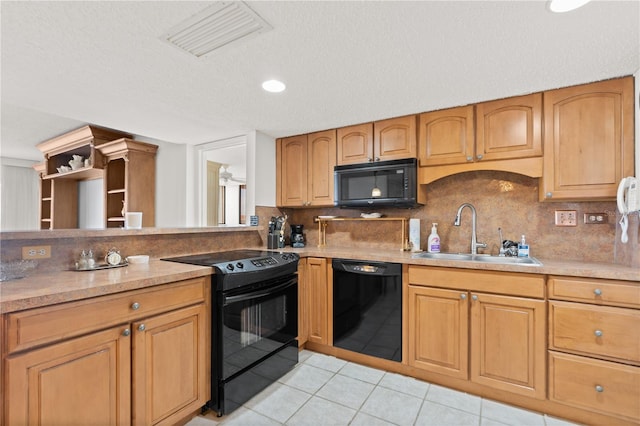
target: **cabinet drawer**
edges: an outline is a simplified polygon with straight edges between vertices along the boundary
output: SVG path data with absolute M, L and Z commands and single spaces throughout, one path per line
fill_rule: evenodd
M 554 401 L 591 411 L 638 421 L 640 417 L 640 368 L 636 367 L 572 355 L 549 352 L 549 398 Z
M 7 336 L 9 352 L 15 352 L 54 341 L 80 335 L 114 325 L 126 323 L 139 318 L 202 302 L 205 298 L 205 286 L 209 279 L 204 277 L 134 291 L 34 309 L 8 314 L 8 329 Z
M 640 308 L 640 284 L 626 281 L 617 281 L 563 277 L 550 277 L 548 283 L 549 298 L 598 304 L 636 308 Z
M 640 329 L 637 325 L 640 321 L 640 311 L 630 309 L 589 305 L 576 303 L 552 301 L 549 305 L 549 344 L 550 348 L 619 359 L 634 362 L 640 362 Z

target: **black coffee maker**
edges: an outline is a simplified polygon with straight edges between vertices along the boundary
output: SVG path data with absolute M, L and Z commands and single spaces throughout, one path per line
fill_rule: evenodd
M 292 247 L 297 248 L 303 248 L 305 245 L 304 240 L 303 229 L 303 225 L 291 225 L 291 243 Z

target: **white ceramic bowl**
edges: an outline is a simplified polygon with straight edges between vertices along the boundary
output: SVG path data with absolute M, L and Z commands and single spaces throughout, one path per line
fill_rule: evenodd
M 128 256 L 127 259 L 128 263 L 133 264 L 141 264 L 148 263 L 149 261 L 149 256 L 147 255 L 134 255 L 132 256 Z

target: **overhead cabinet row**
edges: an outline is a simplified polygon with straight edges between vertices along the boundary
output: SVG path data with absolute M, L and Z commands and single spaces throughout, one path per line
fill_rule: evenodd
M 419 183 L 427 184 L 441 178 L 466 171 L 483 170 L 509 171 L 541 179 L 540 201 L 599 200 L 614 199 L 619 181 L 634 172 L 633 76 L 419 114 L 280 139 L 277 143 L 277 204 L 284 207 L 333 206 L 333 169 L 335 165 L 354 164 L 405 158 L 419 158 Z

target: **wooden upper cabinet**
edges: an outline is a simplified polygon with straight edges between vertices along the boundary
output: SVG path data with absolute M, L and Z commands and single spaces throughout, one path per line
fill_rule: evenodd
M 341 128 L 337 130 L 337 165 L 353 164 L 409 158 L 415 158 L 417 149 L 416 134 L 416 115 L 411 115 Z
M 378 121 L 374 122 L 374 139 L 373 143 L 374 161 L 382 161 L 409 158 L 415 158 L 417 149 L 416 132 L 416 115 L 407 116 Z
M 304 206 L 306 202 L 307 190 L 307 135 L 299 135 L 278 140 L 277 147 L 277 176 L 278 178 L 277 187 L 279 191 L 278 201 L 278 205 L 283 206 L 295 207 Z
M 329 130 L 310 134 L 308 136 L 307 147 L 308 165 L 307 202 L 312 206 L 320 206 L 318 205 L 332 206 L 334 201 L 334 180 L 333 173 L 336 162 L 336 130 Z
M 497 160 L 538 156 L 542 156 L 542 93 L 535 94 L 476 104 L 476 150 L 475 157 L 476 161 L 485 160 Z
M 334 186 L 333 171 L 336 161 L 336 130 L 330 130 L 310 134 L 279 139 L 276 146 L 277 160 L 277 205 L 285 207 L 328 206 L 333 206 L 334 194 Z
M 619 182 L 624 176 L 634 175 L 634 99 L 633 77 L 622 78 L 544 92 L 543 100 L 545 121 L 544 152 L 544 172 L 540 187 L 540 200 L 554 201 L 606 199 L 615 199 Z
M 337 129 L 337 164 L 340 165 L 364 163 L 372 161 L 374 157 L 373 146 L 373 123 L 367 123 L 358 125 L 350 126 Z
M 473 161 L 474 151 L 474 126 L 473 122 L 474 114 L 473 106 L 466 106 L 431 112 L 424 113 L 419 116 L 419 128 L 418 132 L 419 150 L 419 160 L 420 166 L 431 166 L 464 163 Z

